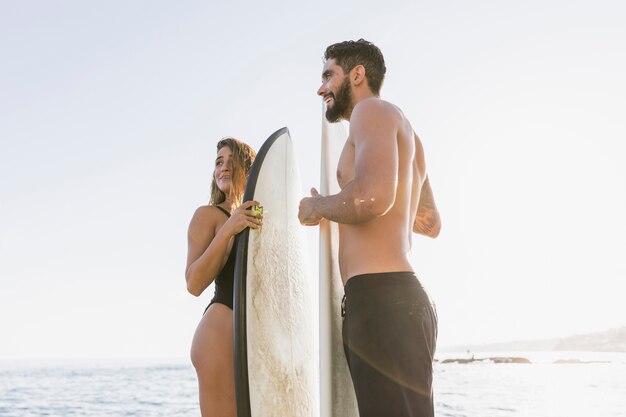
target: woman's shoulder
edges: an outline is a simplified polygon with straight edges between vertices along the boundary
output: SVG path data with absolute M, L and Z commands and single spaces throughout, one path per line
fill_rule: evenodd
M 225 216 L 222 212 L 217 206 L 211 205 L 204 205 L 197 208 L 193 216 L 191 221 L 192 225 L 195 224 L 207 225 L 208 224 L 215 224 L 222 221 Z

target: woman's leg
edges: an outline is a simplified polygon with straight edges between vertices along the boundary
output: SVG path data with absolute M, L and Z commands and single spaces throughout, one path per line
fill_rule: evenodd
M 199 386 L 199 398 L 202 417 L 236 417 L 236 408 L 234 374 L 233 333 L 233 313 L 231 309 L 221 303 L 213 303 L 202 318 L 196 330 L 191 349 L 191 359 L 197 373 Z

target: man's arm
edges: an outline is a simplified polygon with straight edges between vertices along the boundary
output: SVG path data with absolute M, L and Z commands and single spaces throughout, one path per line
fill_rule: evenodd
M 413 226 L 413 232 L 427 236 L 435 239 L 439 235 L 441 228 L 441 221 L 439 213 L 435 204 L 434 198 L 430 184 L 428 174 L 422 186 L 415 220 Z
M 353 111 L 350 122 L 350 138 L 355 148 L 355 177 L 345 185 L 340 193 L 328 196 L 319 196 L 316 190 L 312 190 L 312 196 L 301 200 L 299 217 L 302 224 L 315 225 L 323 218 L 343 224 L 354 224 L 364 222 L 383 215 L 392 207 L 395 200 L 398 170 L 397 124 L 394 120 L 394 115 L 388 106 L 378 100 L 364 100 L 357 105 Z

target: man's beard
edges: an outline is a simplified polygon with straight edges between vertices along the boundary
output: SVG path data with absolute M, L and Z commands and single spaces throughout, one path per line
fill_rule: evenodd
M 346 75 L 336 94 L 332 93 L 333 103 L 332 107 L 328 107 L 325 115 L 328 121 L 332 123 L 338 122 L 342 117 L 347 114 L 352 102 L 352 95 L 349 77 Z

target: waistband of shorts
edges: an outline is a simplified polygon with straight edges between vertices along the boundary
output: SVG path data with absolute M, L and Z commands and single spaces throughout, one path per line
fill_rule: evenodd
M 421 284 L 415 273 L 412 271 L 403 271 L 399 272 L 395 272 L 373 273 L 357 275 L 350 278 L 345 285 L 344 290 L 345 294 L 352 293 L 357 293 L 366 290 L 375 290 L 398 285 L 402 286 L 407 285 L 416 285 L 422 288 Z

